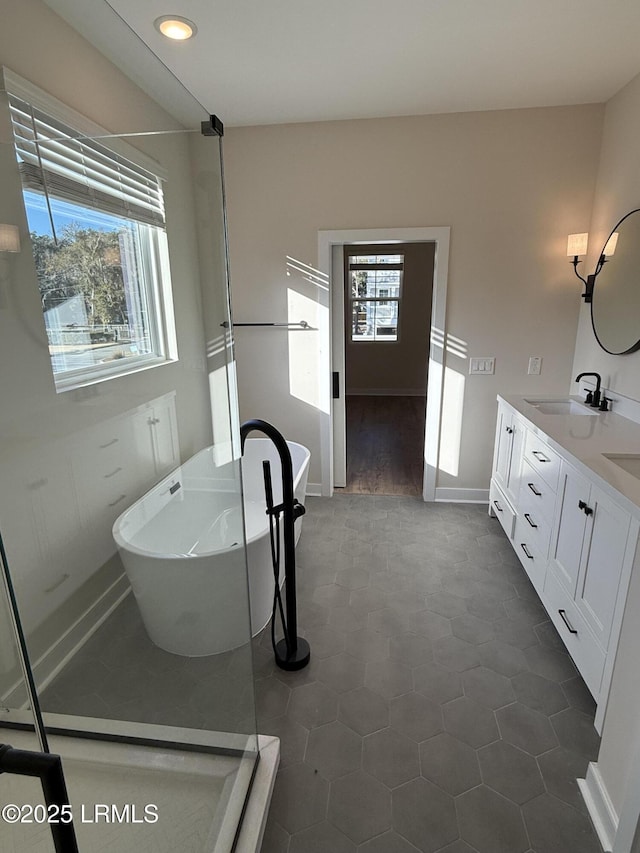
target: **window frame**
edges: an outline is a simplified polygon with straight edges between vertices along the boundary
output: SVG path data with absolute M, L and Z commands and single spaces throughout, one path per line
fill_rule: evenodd
M 139 265 L 140 279 L 138 283 L 139 297 L 145 304 L 147 323 L 145 329 L 149 336 L 153 352 L 69 370 L 55 372 L 49 351 L 53 381 L 58 394 L 178 361 L 178 355 L 166 226 L 154 225 L 136 218 L 119 216 L 135 224 L 136 244 L 135 253 Z M 101 127 L 6 68 L 1 68 L 0 81 L 3 92 L 25 102 L 55 121 L 67 127 L 79 139 L 98 140 L 102 148 L 114 152 L 114 160 L 120 157 L 157 178 L 161 193 L 163 183 L 169 175 L 159 163 L 110 132 Z M 21 193 L 26 216 L 25 192 L 37 192 L 26 187 L 21 180 Z M 75 203 L 53 192 L 48 197 L 70 204 Z M 119 215 L 103 210 L 98 203 L 95 208 L 87 207 L 112 216 Z M 85 207 L 79 202 L 75 204 L 79 208 Z
M 404 254 L 391 251 L 379 251 L 375 253 L 358 249 L 345 254 L 345 284 L 347 303 L 348 323 L 344 324 L 347 331 L 347 343 L 352 344 L 396 344 L 400 342 L 401 320 L 401 308 L 403 292 L 404 260 Z M 375 329 L 373 337 L 358 337 L 353 334 L 353 317 L 354 303 L 376 303 L 380 305 L 397 304 L 397 319 L 395 336 L 376 336 Z M 359 271 L 391 271 L 399 271 L 398 292 L 397 296 L 386 295 L 382 296 L 353 296 L 351 273 Z M 368 263 L 355 261 L 354 258 L 365 257 L 383 257 L 385 256 L 398 256 L 402 259 L 398 262 L 374 262 Z

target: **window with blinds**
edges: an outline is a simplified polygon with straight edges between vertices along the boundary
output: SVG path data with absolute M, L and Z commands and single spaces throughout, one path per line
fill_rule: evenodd
M 89 138 L 16 96 L 9 94 L 9 106 L 25 207 L 30 232 L 52 368 L 57 389 L 61 391 L 167 361 L 167 331 L 164 318 L 172 314 L 161 309 L 170 296 L 162 182 L 157 175 L 97 139 Z

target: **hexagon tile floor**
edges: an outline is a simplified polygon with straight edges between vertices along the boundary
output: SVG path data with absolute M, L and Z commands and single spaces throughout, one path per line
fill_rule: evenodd
M 580 853 L 597 853 L 601 850 L 575 782 L 597 756 L 599 741 L 593 726 L 594 704 L 497 522 L 488 517 L 485 506 L 424 503 L 414 498 L 338 495 L 332 499 L 310 498 L 297 553 L 300 633 L 310 641 L 313 659 L 305 670 L 290 674 L 275 668 L 267 632 L 254 641 L 258 730 L 281 738 L 281 760 L 261 853 Z

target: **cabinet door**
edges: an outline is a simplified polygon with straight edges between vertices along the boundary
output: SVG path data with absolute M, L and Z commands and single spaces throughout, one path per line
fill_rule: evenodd
M 587 527 L 575 600 L 578 607 L 603 649 L 607 649 L 624 560 L 631 517 L 597 487 L 592 486 L 588 507 L 594 511 L 587 516 Z
M 507 494 L 510 498 L 514 507 L 518 508 L 520 487 L 521 483 L 524 454 L 525 439 L 527 432 L 526 428 L 520 420 L 514 416 L 511 423 L 512 430 L 511 437 L 512 441 L 511 452 L 511 457 L 509 467 L 509 474 L 507 486 Z
M 576 592 L 581 563 L 583 543 L 588 518 L 580 504 L 588 504 L 591 488 L 589 481 L 565 463 L 562 462 L 558 500 L 558 513 L 553 541 L 552 555 L 552 564 L 558 578 L 573 598 Z
M 178 463 L 178 452 L 177 427 L 174 397 L 166 397 L 153 404 L 152 423 L 153 428 L 151 432 L 155 466 L 155 472 L 158 477 L 164 476 L 176 467 Z
M 504 489 L 506 485 L 508 478 L 509 463 L 511 454 L 512 441 L 511 414 L 504 408 L 501 405 L 498 410 L 494 459 L 494 476 L 496 480 Z
M 133 439 L 132 445 L 133 455 L 132 463 L 135 473 L 135 485 L 136 497 L 140 496 L 157 481 L 156 470 L 156 457 L 154 445 L 154 417 L 152 408 L 147 408 L 135 413 L 131 419 Z
M 501 405 L 498 410 L 498 415 L 495 448 L 494 459 L 494 476 L 497 483 L 501 486 L 503 490 L 508 491 L 510 476 L 510 472 L 513 444 L 513 436 L 514 432 L 513 421 L 513 414 Z

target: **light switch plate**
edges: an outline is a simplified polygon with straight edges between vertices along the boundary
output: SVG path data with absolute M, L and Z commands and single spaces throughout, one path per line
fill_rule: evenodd
M 469 374 L 476 375 L 490 375 L 495 373 L 495 357 L 478 357 L 476 358 L 470 358 Z
M 529 357 L 528 372 L 529 375 L 540 375 L 541 371 L 542 361 L 542 357 Z

